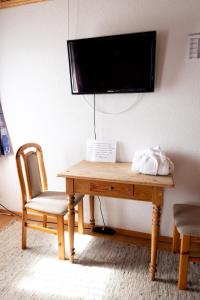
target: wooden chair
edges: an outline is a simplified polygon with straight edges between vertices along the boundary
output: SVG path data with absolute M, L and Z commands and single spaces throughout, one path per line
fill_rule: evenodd
M 42 150 L 38 144 L 34 143 L 27 143 L 19 148 L 16 154 L 16 161 L 18 173 L 22 196 L 22 206 L 23 210 L 22 217 L 22 249 L 26 249 L 27 239 L 27 227 L 38 230 L 58 235 L 58 255 L 59 259 L 64 260 L 65 258 L 64 225 L 64 216 L 67 211 L 67 203 L 66 192 L 48 191 L 47 184 L 47 179 L 44 164 Z M 83 199 L 84 195 L 76 194 L 74 201 L 74 206 L 78 205 L 78 228 L 79 232 L 83 233 Z M 33 223 L 29 222 L 27 215 L 30 211 L 31 214 L 38 214 L 43 216 L 42 226 L 36 225 Z M 57 229 L 47 228 L 47 216 L 55 217 L 57 220 Z
M 191 205 L 183 204 L 175 204 L 173 208 L 174 220 L 175 226 L 174 224 L 173 240 L 172 249 L 174 253 L 180 252 L 179 274 L 178 277 L 178 288 L 182 290 L 186 289 L 187 285 L 188 262 L 191 261 L 196 262 L 200 262 L 200 257 L 194 255 L 191 251 L 191 244 L 192 238 L 200 237 L 200 206 Z

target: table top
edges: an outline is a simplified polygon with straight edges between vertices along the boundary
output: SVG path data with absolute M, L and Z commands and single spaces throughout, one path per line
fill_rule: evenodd
M 128 162 L 106 163 L 100 162 L 92 162 L 83 160 L 69 168 L 69 169 L 58 174 L 59 177 L 70 178 L 85 179 L 92 180 L 111 181 L 115 181 L 121 183 L 128 183 L 159 187 L 170 188 L 174 187 L 174 184 L 172 175 L 163 176 L 139 174 L 131 170 L 132 163 Z

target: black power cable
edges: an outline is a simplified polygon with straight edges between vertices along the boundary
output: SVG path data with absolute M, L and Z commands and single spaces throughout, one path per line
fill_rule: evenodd
M 0 202 L 0 206 L 4 208 L 8 213 L 4 212 L 1 212 L 0 214 L 5 215 L 9 215 L 12 216 L 10 215 L 16 216 L 20 218 L 22 217 L 18 214 L 10 210 L 2 204 Z
M 105 222 L 102 210 L 101 204 L 101 200 L 99 196 L 98 197 L 99 203 L 101 215 L 104 227 L 105 229 Z
M 94 96 L 94 119 L 93 117 L 94 123 L 94 137 L 96 141 L 96 104 L 95 93 Z
M 93 105 L 94 109 L 94 119 L 93 117 L 94 123 L 94 137 L 96 141 L 96 102 L 95 93 L 94 95 L 94 107 Z M 105 223 L 103 214 L 102 210 L 100 197 L 98 195 L 98 197 L 100 208 L 101 215 L 103 222 L 105 228 Z
M 91 230 L 94 232 L 100 233 L 109 234 L 111 235 L 115 233 L 115 232 L 112 228 L 106 227 L 104 218 L 101 204 L 101 200 L 99 196 L 96 197 L 98 197 L 100 210 L 101 215 L 103 223 L 103 227 L 95 227 Z M 94 135 L 95 141 L 97 137 L 96 132 L 96 102 L 95 93 L 94 96 L 94 119 L 93 117 L 94 123 Z
M 0 206 L 4 208 L 7 212 L 0 212 L 0 215 L 17 216 L 15 217 L 22 218 L 22 217 L 21 215 L 14 212 L 8 209 L 7 207 L 0 203 Z M 29 221 L 31 221 L 40 223 L 44 222 L 42 220 L 38 220 L 29 218 L 26 219 Z M 47 221 L 47 223 L 52 224 L 57 224 L 57 222 Z

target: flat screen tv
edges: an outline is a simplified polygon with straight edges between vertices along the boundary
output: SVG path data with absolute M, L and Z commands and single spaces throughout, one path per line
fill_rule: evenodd
M 71 40 L 67 40 L 69 63 L 71 84 L 72 94 L 87 94 L 110 93 L 135 93 L 154 92 L 155 66 L 156 34 L 156 31 L 150 31 L 148 32 L 143 32 L 126 34 L 110 36 L 90 38 Z

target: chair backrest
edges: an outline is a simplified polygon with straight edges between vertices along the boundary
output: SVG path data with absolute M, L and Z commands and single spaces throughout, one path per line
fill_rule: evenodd
M 23 206 L 26 204 L 27 200 L 31 199 L 38 196 L 43 192 L 47 190 L 47 180 L 46 173 L 44 165 L 42 149 L 39 144 L 33 143 L 28 143 L 21 146 L 18 150 L 16 154 L 16 160 L 18 173 L 20 184 L 22 196 Z

